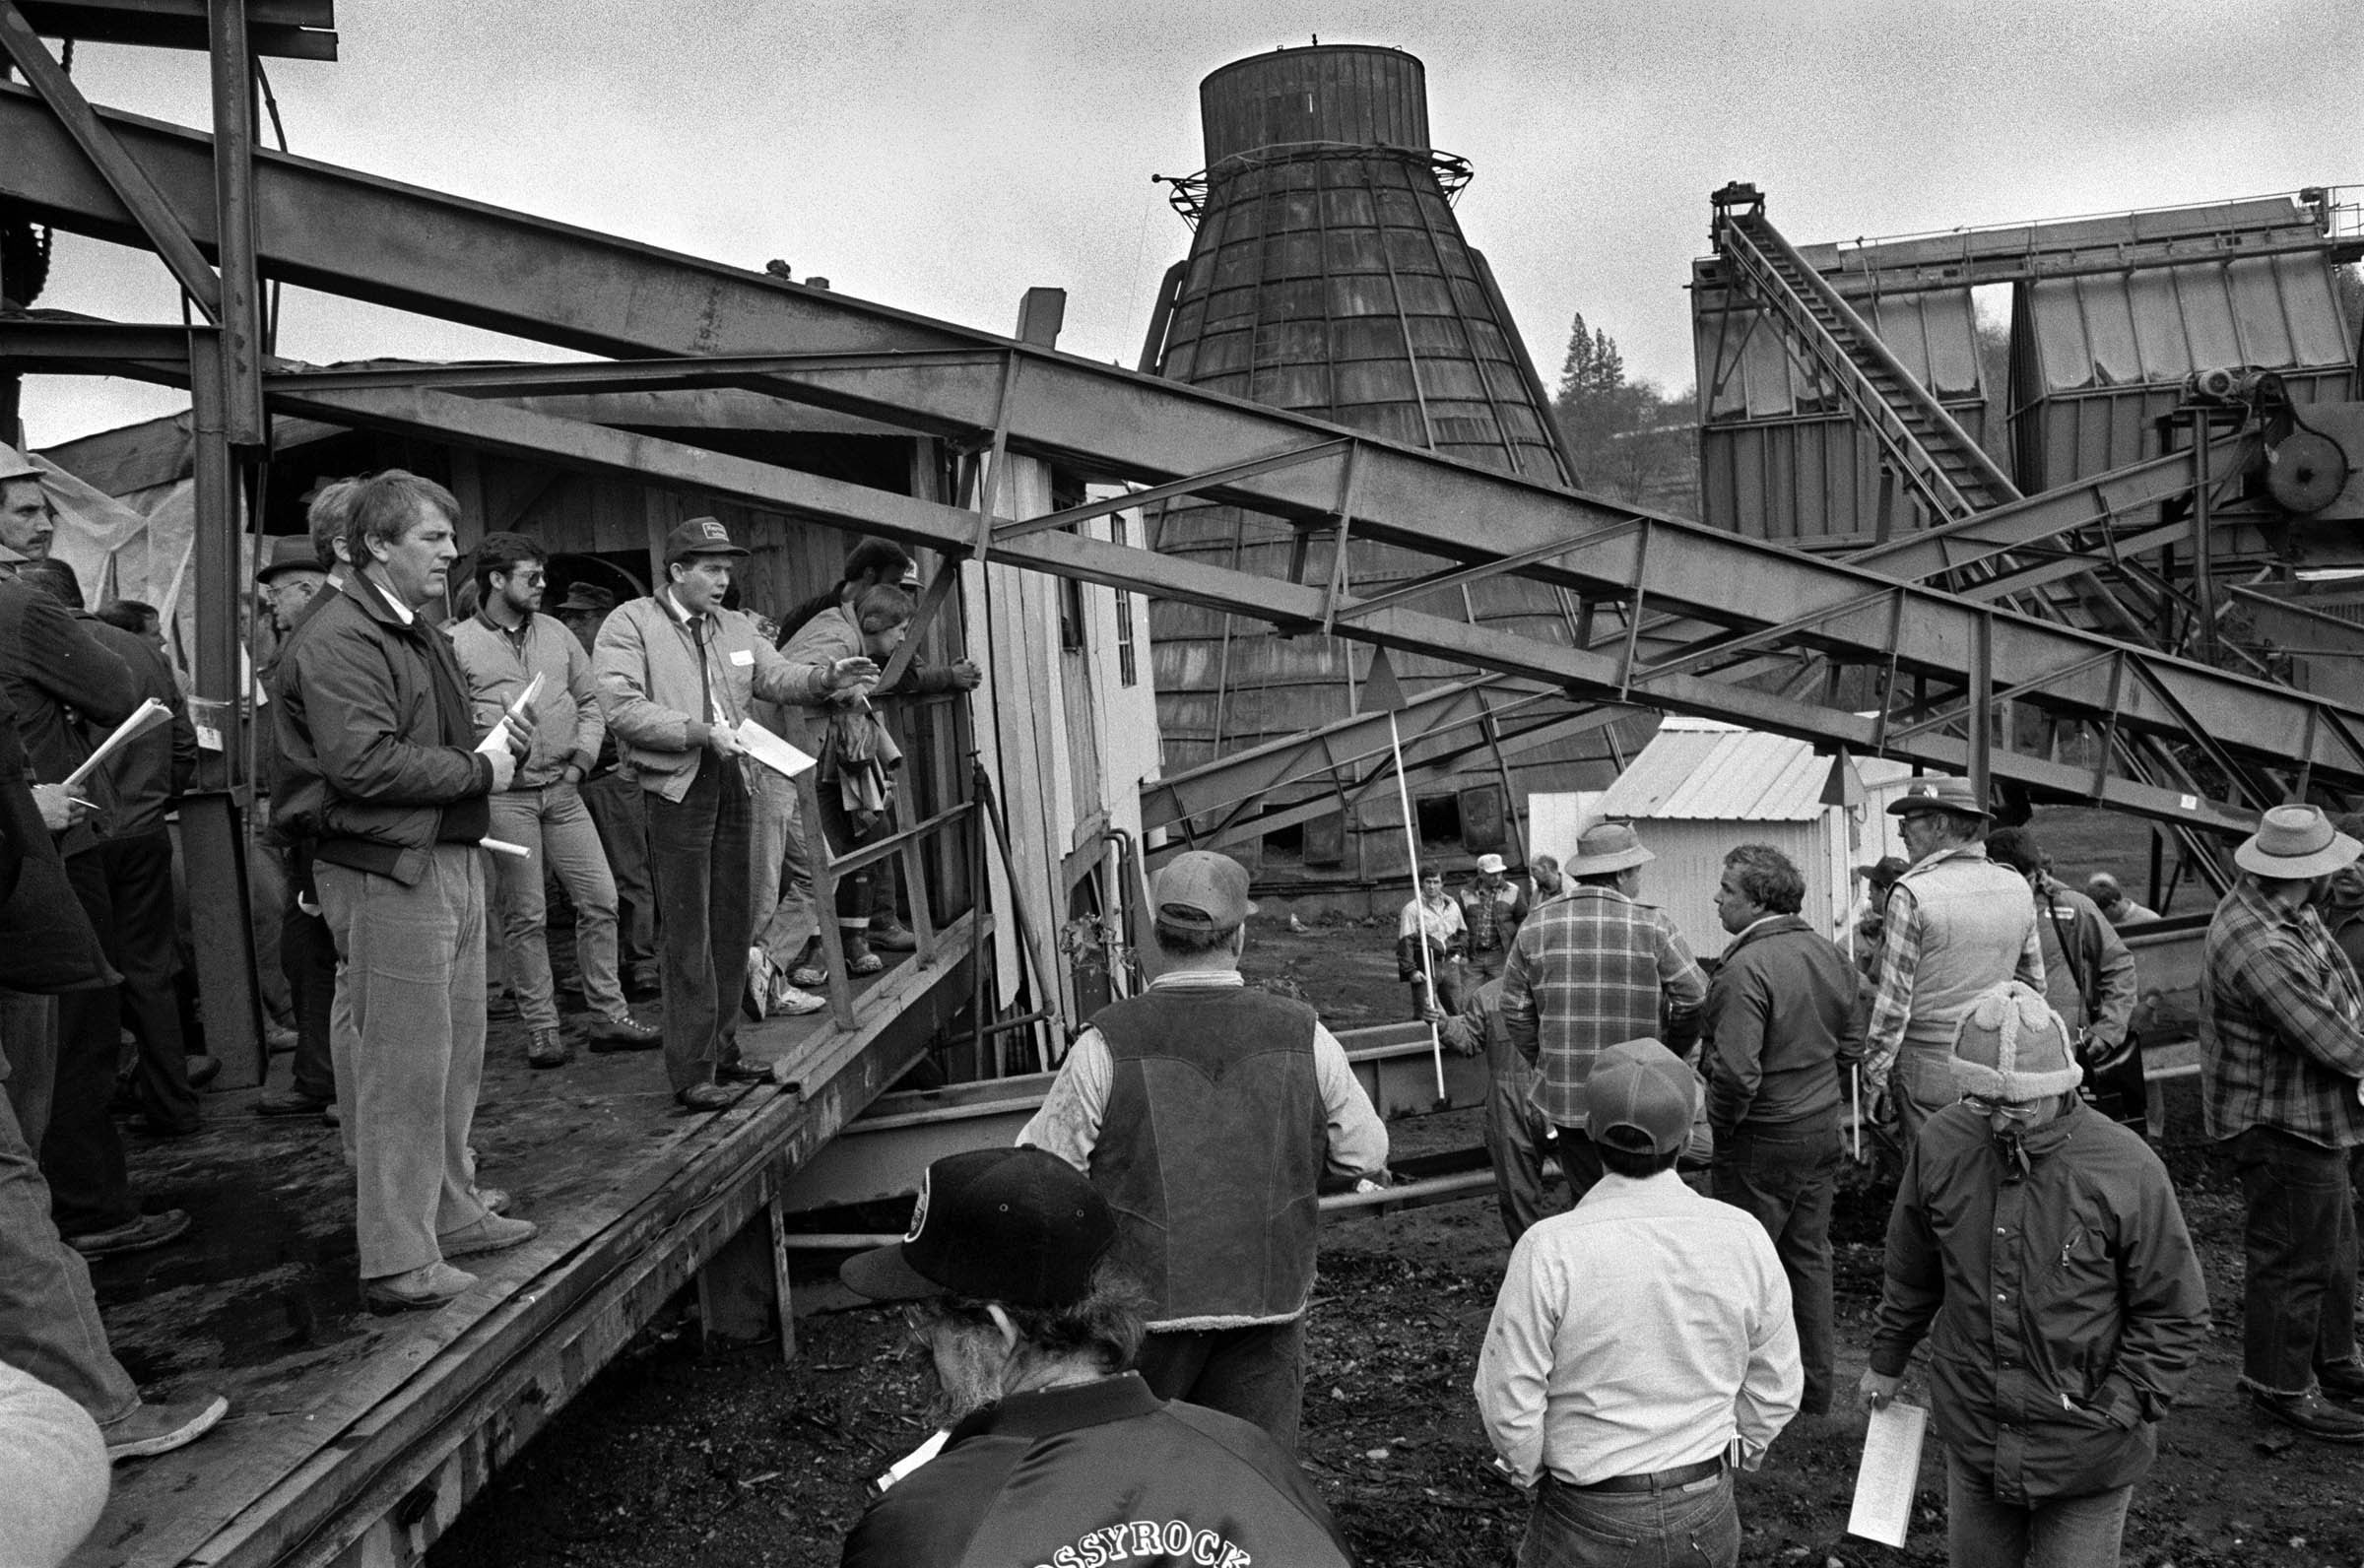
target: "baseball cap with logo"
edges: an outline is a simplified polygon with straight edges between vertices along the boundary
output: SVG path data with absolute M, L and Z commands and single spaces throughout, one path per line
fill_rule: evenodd
M 1606 1048 L 1597 1055 L 1586 1088 L 1588 1135 L 1596 1142 L 1634 1152 L 1662 1155 L 1686 1145 L 1698 1105 L 1699 1087 L 1695 1073 L 1655 1037 L 1644 1037 Z
M 721 520 L 708 516 L 689 519 L 673 529 L 667 537 L 665 555 L 667 564 L 693 555 L 750 555 L 750 552 L 734 543 Z
M 1244 866 L 1229 857 L 1210 851 L 1187 851 L 1177 856 L 1151 878 L 1150 898 L 1155 921 L 1170 928 L 1199 931 L 1227 931 L 1241 925 L 1258 907 L 1248 899 L 1249 878 Z
M 1114 1213 L 1086 1177 L 1058 1156 L 1032 1146 L 969 1151 L 941 1158 L 928 1167 L 909 1228 L 901 1241 L 858 1255 L 840 1266 L 840 1278 L 851 1290 L 875 1300 L 914 1300 L 947 1295 L 1037 1308 L 1070 1306 L 1089 1294 L 1092 1271 L 1117 1236 Z

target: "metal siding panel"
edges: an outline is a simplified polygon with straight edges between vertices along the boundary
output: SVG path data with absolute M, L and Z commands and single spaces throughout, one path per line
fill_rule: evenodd
M 2084 340 L 2082 317 L 2072 289 L 2073 279 L 2021 285 L 2033 324 L 2043 385 L 2047 391 L 2074 390 L 2092 384 L 2092 365 Z
M 2170 269 L 2190 362 L 2196 368 L 2239 364 L 2243 362 L 2241 340 L 2226 280 L 2218 267 Z
M 2135 340 L 2132 310 L 2121 279 L 2104 277 L 2076 280 L 2081 298 L 2086 336 L 2096 383 L 2104 385 L 2122 384 L 2143 380 L 2140 353 Z

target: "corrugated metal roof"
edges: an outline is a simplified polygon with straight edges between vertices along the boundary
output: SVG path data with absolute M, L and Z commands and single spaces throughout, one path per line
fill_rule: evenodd
M 1830 762 L 1805 742 L 1704 720 L 1671 717 L 1663 722 L 1660 732 L 1600 798 L 1599 816 L 1634 819 L 1808 820 L 1819 817 Z

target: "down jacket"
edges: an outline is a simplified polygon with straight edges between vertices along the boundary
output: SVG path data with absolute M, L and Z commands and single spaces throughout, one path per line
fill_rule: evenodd
M 2141 1138 L 2070 1097 L 2065 1114 L 2022 1135 L 2023 1168 L 1992 1135 L 1984 1116 L 1958 1103 L 1933 1115 L 1909 1154 L 1887 1234 L 1885 1282 L 1871 1348 L 1870 1366 L 1883 1375 L 1900 1376 L 1925 1333 L 1929 1339 L 1933 1416 L 1948 1452 L 1991 1479 L 1998 1499 L 2020 1507 L 2111 1489 L 2137 1480 L 2156 1456 L 2155 1430 L 2189 1374 L 2208 1332 L 2207 1297 L 2200 1266 L 2164 1166 Z

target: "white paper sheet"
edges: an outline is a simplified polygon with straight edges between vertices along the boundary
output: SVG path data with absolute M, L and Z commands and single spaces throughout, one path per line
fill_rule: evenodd
M 751 719 L 745 719 L 737 727 L 735 733 L 748 755 L 785 777 L 792 778 L 816 765 L 816 759 Z
M 504 712 L 530 733 L 532 726 L 531 710 L 545 684 L 546 678 L 542 673 L 537 673 Z M 509 744 L 505 727 L 496 724 L 480 742 L 475 749 L 478 752 L 490 754 Z
M 1895 1547 L 1904 1546 L 1917 1485 L 1928 1413 L 1925 1408 L 1893 1401 L 1884 1408 L 1871 1413 L 1846 1533 Z
M 81 789 L 120 748 L 139 736 L 170 720 L 169 708 L 155 698 L 148 698 L 95 749 L 92 754 L 68 775 L 63 784 L 69 795 Z

